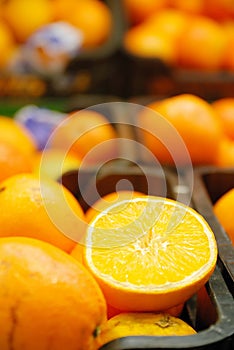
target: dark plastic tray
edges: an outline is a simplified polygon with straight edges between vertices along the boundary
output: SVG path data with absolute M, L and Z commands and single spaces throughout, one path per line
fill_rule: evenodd
M 191 325 L 196 329 L 197 334 L 189 336 L 175 337 L 148 336 L 128 337 L 114 340 L 104 345 L 101 349 L 105 350 L 164 349 L 170 350 L 175 349 L 184 349 L 229 350 L 233 349 L 234 343 L 234 301 L 232 296 L 221 273 L 218 263 L 216 268 L 209 281 L 199 292 L 186 302 L 180 317 Z M 139 191 L 148 194 L 160 196 L 164 196 L 174 199 L 178 198 L 178 177 L 173 170 L 167 169 L 162 170 L 156 168 L 142 167 L 132 162 L 127 161 L 123 159 L 120 159 L 104 165 L 99 169 L 81 169 L 64 174 L 60 180 L 75 196 L 85 210 L 101 196 L 116 190 L 116 188 L 124 190 L 129 189 Z M 180 197 L 181 202 L 188 203 L 188 196 L 185 194 Z M 181 186 L 187 187 L 186 181 L 181 183 Z M 80 176 L 80 181 L 78 186 L 78 176 Z
M 141 95 L 153 95 L 157 97 L 164 96 L 171 96 L 184 93 L 188 93 L 195 94 L 207 100 L 213 100 L 225 97 L 234 97 L 234 73 L 225 71 L 215 72 L 207 72 L 196 70 L 183 69 L 174 67 L 168 67 L 158 59 L 144 58 L 137 57 L 125 52 L 125 70 L 128 77 L 128 83 L 124 92 L 124 97 L 128 98 L 132 96 Z
M 54 78 L 44 78 L 39 75 L 27 74 L 20 74 L 15 76 L 11 75 L 6 72 L 1 72 L 0 77 L 0 96 L 5 97 L 25 97 L 58 96 L 69 96 L 72 94 L 84 94 L 88 93 L 97 94 L 111 93 L 114 81 L 113 77 L 118 77 L 119 75 L 117 64 L 118 52 L 122 42 L 122 36 L 124 31 L 123 10 L 120 2 L 113 0 L 103 0 L 111 10 L 113 22 L 112 31 L 110 36 L 103 44 L 96 48 L 83 50 L 80 54 L 70 62 L 65 73 Z
M 196 168 L 194 172 L 194 180 L 193 203 L 195 209 L 203 215 L 213 230 L 215 234 L 218 245 L 220 264 L 221 270 L 232 294 L 234 295 L 234 248 L 229 237 L 219 222 L 213 211 L 213 204 L 226 192 L 234 187 L 234 168 L 226 168 L 226 169 L 214 167 L 202 167 L 200 168 Z

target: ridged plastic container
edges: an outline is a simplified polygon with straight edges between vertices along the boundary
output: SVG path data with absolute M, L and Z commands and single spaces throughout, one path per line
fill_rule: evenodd
M 192 326 L 197 332 L 197 334 L 188 336 L 174 336 L 170 337 L 154 336 L 130 336 L 114 340 L 104 345 L 100 350 L 123 350 L 150 349 L 154 350 L 163 349 L 170 350 L 175 349 L 218 350 L 232 350 L 234 346 L 234 301 L 230 289 L 223 275 L 222 267 L 218 263 L 214 272 L 206 285 L 186 303 L 180 317 Z M 67 173 L 61 178 L 61 182 L 74 194 L 85 210 L 101 196 L 109 193 L 115 191 L 118 183 L 118 189 L 126 190 L 130 188 L 126 184 L 131 184 L 131 189 L 152 195 L 165 196 L 169 198 L 176 199 L 178 195 L 178 178 L 174 171 L 165 168 L 163 172 L 156 168 L 138 166 L 123 159 L 119 159 L 109 164 L 105 164 L 101 169 L 91 169 L 72 171 Z M 186 204 L 188 199 L 186 194 L 179 199 Z M 187 184 L 185 176 L 180 185 L 186 188 Z M 77 181 L 79 175 L 81 188 Z M 199 204 L 198 198 L 195 203 Z M 215 233 L 216 228 L 212 227 Z

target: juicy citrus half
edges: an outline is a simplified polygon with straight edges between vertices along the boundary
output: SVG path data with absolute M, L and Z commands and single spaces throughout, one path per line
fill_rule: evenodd
M 87 231 L 84 253 L 84 263 L 96 278 L 104 293 L 108 304 L 120 310 L 137 311 L 159 311 L 164 310 L 184 302 L 203 286 L 207 281 L 215 268 L 217 256 L 217 249 L 215 237 L 209 226 L 202 216 L 192 209 L 176 201 L 161 197 L 145 196 L 119 202 L 107 208 L 92 220 Z

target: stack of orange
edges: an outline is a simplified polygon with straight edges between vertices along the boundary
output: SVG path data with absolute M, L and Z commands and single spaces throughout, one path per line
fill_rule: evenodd
M 141 140 L 144 145 L 153 153 L 162 164 L 185 165 L 191 161 L 194 165 L 203 164 L 214 164 L 223 134 L 222 129 L 215 112 L 211 105 L 200 97 L 190 94 L 183 94 L 167 98 L 160 101 L 153 102 L 147 106 L 139 116 L 138 123 Z
M 96 350 L 102 345 L 121 336 L 136 335 L 185 335 L 194 334 L 195 330 L 178 318 L 185 302 L 207 282 L 215 267 L 217 255 L 216 243 L 212 232 L 202 217 L 193 210 L 177 202 L 164 198 L 152 197 L 136 192 L 124 192 L 118 195 L 114 193 L 99 201 L 89 213 L 89 224 L 78 202 L 69 191 L 56 181 L 33 174 L 26 173 L 10 176 L 0 183 L 0 202 L 2 210 L 0 214 L 0 262 L 3 267 L 0 286 L 0 311 L 2 315 L 0 322 L 0 348 L 8 349 L 13 320 L 19 320 L 14 327 L 13 345 L 15 350 L 26 349 L 56 350 L 65 347 L 69 350 Z M 25 147 L 26 142 L 20 144 L 25 153 L 32 153 L 34 149 L 30 143 Z M 198 254 L 201 259 L 190 259 Z M 107 321 L 107 317 L 112 315 L 116 315 Z M 32 323 L 32 316 L 36 321 Z
M 141 2 L 136 0 L 124 0 L 130 23 L 134 25 L 127 31 L 124 40 L 124 45 L 127 51 L 135 55 L 142 57 L 158 58 L 170 65 L 181 67 L 211 71 L 223 69 L 233 71 L 233 57 L 232 52 L 234 32 L 234 9 L 233 2 L 228 0 L 224 2 L 220 0 L 213 1 L 199 0 L 188 1 L 184 0 L 167 0 L 153 1 L 149 0 L 141 4 Z
M 146 107 L 139 115 L 138 120 L 139 133 L 141 142 L 145 145 L 162 164 L 179 165 L 186 165 L 190 164 L 197 165 L 205 165 L 234 166 L 234 145 L 233 141 L 234 105 L 234 99 L 230 98 L 225 98 L 209 103 L 202 98 L 192 94 L 181 94 L 150 103 Z
M 39 29 L 48 24 L 62 21 L 66 22 L 83 32 L 83 43 L 82 48 L 96 48 L 106 42 L 111 35 L 113 20 L 111 10 L 105 3 L 100 0 L 12 0 L 0 2 L 0 49 L 1 53 L 0 62 L 0 68 L 6 68 L 9 62 L 12 58 L 17 57 L 18 52 L 21 47 L 28 39 L 32 35 Z

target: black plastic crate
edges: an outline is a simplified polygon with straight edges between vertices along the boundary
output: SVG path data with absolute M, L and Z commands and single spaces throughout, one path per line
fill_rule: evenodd
M 194 187 L 192 200 L 195 208 L 207 221 L 213 230 L 215 234 L 218 246 L 220 265 L 221 270 L 232 294 L 234 295 L 234 248 L 228 235 L 219 222 L 213 211 L 213 205 L 223 194 L 234 187 L 234 168 L 229 168 L 205 167 L 195 168 L 194 175 Z
M 222 275 L 219 264 L 217 264 L 216 269 L 207 283 L 203 288 L 189 300 L 185 304 L 180 318 L 190 324 L 197 332 L 197 334 L 188 336 L 175 336 L 171 337 L 165 336 L 130 336 L 114 340 L 104 345 L 101 349 L 106 350 L 165 349 L 170 350 L 174 349 L 207 350 L 229 350 L 233 349 L 234 343 L 234 300 Z M 116 190 L 118 184 L 118 190 L 135 190 L 147 194 L 167 197 L 173 199 L 178 199 L 178 175 L 170 169 L 153 168 L 148 166 L 143 167 L 133 162 L 126 161 L 125 159 L 120 159 L 104 165 L 99 169 L 81 169 L 64 174 L 60 181 L 73 193 L 80 203 L 85 211 L 100 197 Z M 187 184 L 184 177 L 181 183 L 182 196 L 179 198 L 181 202 L 188 204 L 189 199 L 182 187 L 187 188 Z M 78 185 L 78 176 L 80 176 L 80 180 Z

